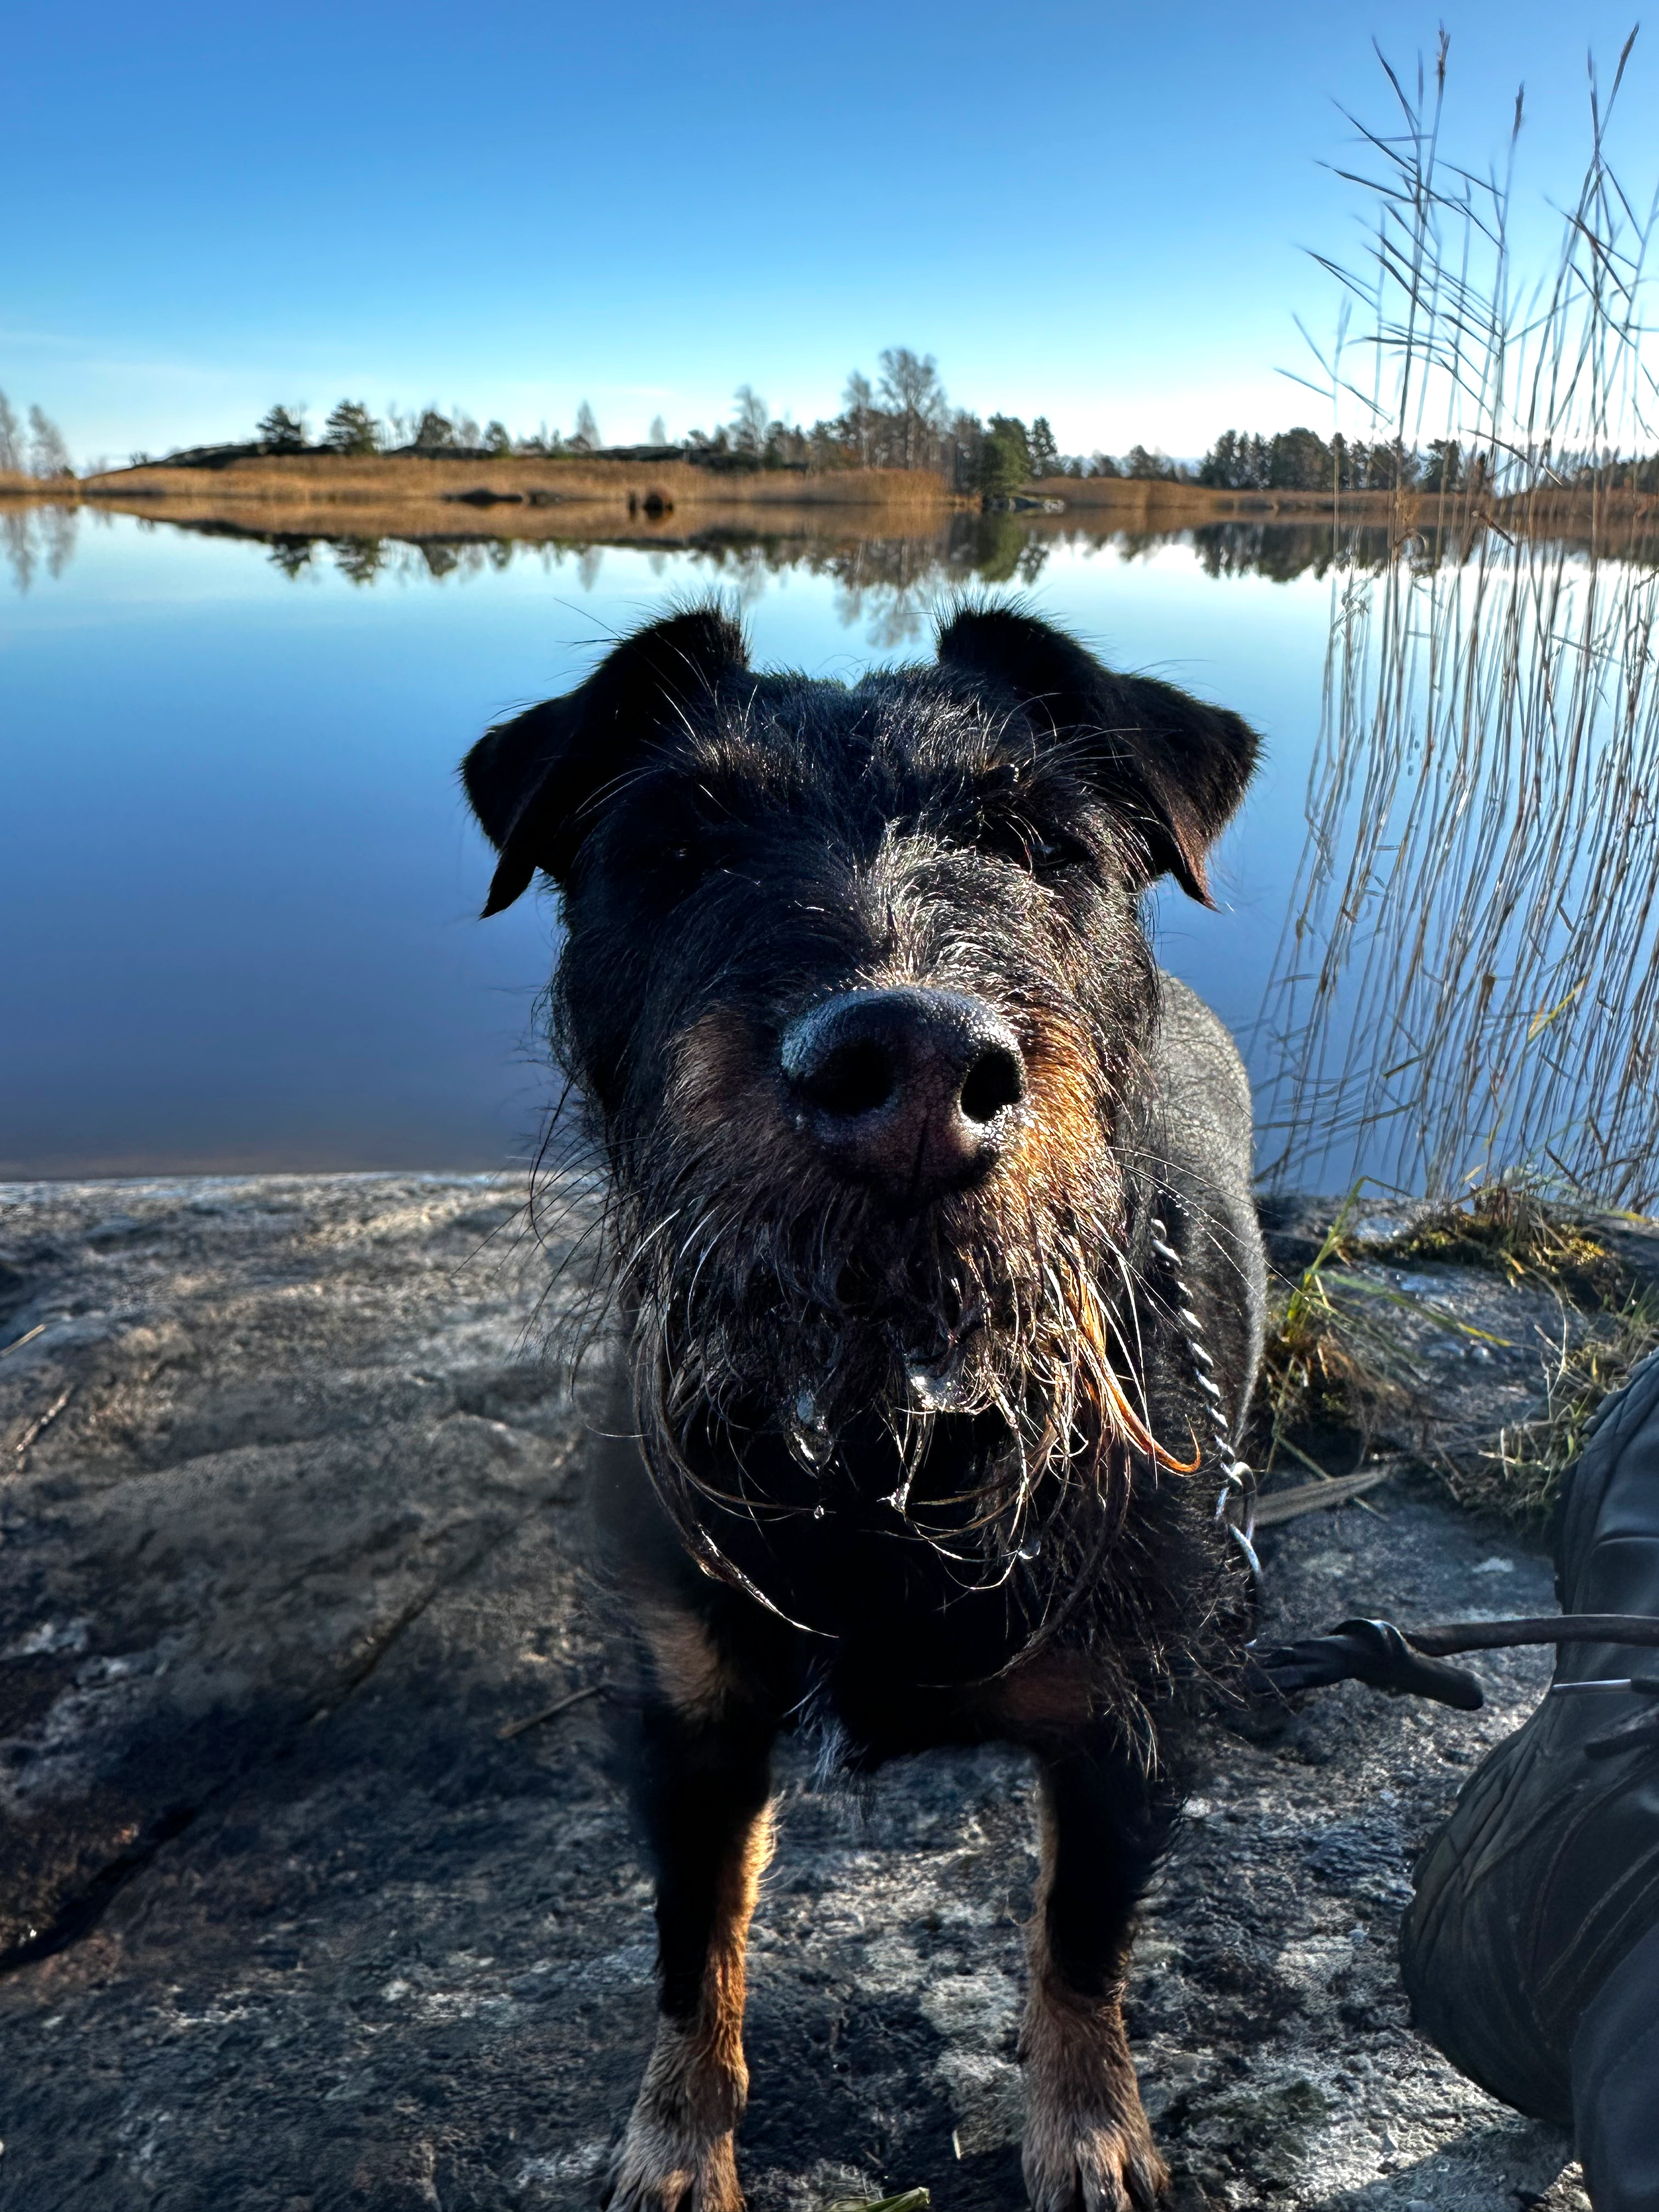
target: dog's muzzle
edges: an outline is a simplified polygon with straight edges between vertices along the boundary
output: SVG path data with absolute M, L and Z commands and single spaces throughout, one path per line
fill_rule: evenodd
M 788 1027 L 781 1042 L 781 1066 L 796 1127 L 811 1135 L 839 1173 L 872 1189 L 894 1206 L 913 1211 L 984 1176 L 1011 1142 L 1027 1089 L 1024 1060 L 1014 1031 L 993 1006 L 970 994 L 904 987 L 849 991 L 821 1002 Z

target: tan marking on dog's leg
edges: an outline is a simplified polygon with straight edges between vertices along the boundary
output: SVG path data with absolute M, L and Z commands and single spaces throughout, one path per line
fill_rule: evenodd
M 1069 1989 L 1051 1957 L 1047 1934 L 1047 1911 L 1054 1853 L 1053 1818 L 1045 1802 L 1042 1817 L 1042 1863 L 1035 1914 L 1028 1932 L 1030 1984 L 1019 2047 L 1028 2106 L 1022 2167 L 1034 2212 L 1154 2212 L 1170 2185 L 1142 2106 L 1122 2017 L 1124 1957 L 1099 1995 Z
M 664 2017 L 617 2156 L 607 2202 L 611 2212 L 744 2212 L 736 2171 L 733 2132 L 747 2100 L 748 2074 L 742 2045 L 746 1938 L 763 1874 L 772 1853 L 773 1826 L 769 1808 L 756 1818 L 721 1870 L 715 1915 L 696 2013 L 687 2021 Z
M 637 1615 L 639 1632 L 648 1652 L 662 1697 L 685 1719 L 700 1723 L 716 1722 L 739 1686 L 727 1662 L 713 1641 L 702 1620 L 695 1613 L 669 1603 L 647 1601 L 641 1606 Z

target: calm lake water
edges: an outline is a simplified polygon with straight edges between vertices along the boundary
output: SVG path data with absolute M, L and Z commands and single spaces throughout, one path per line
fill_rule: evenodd
M 9 954 L 0 971 L 0 1176 L 359 1167 L 491 1168 L 533 1145 L 550 1092 L 534 1041 L 535 999 L 552 961 L 554 907 L 532 899 L 486 925 L 475 920 L 491 863 L 459 799 L 455 763 L 488 721 L 578 679 L 611 634 L 689 592 L 720 587 L 742 599 L 757 660 L 850 679 L 877 660 L 925 656 L 929 606 L 956 580 L 923 549 L 652 548 L 276 548 L 117 517 L 36 519 L 11 518 L 12 580 L 0 575 L 5 807 L 0 816 L 0 915 Z M 992 557 L 963 556 L 1085 635 L 1116 665 L 1159 675 L 1242 711 L 1266 737 L 1267 763 L 1214 871 L 1218 914 L 1161 892 L 1152 914 L 1158 954 L 1244 1036 L 1259 1081 L 1273 1073 L 1256 1024 L 1306 838 L 1304 803 L 1319 720 L 1332 586 L 1316 573 L 1261 574 L 1261 533 L 1100 544 L 1005 532 Z M 1291 571 L 1282 532 L 1269 565 Z
M 393 548 L 364 582 L 362 552 L 312 554 L 106 516 L 82 520 L 70 544 L 37 520 L 27 590 L 0 577 L 0 662 L 6 801 L 0 820 L 0 924 L 11 954 L 0 969 L 0 1176 L 200 1170 L 495 1166 L 532 1143 L 550 1094 L 533 1042 L 534 999 L 550 969 L 556 916 L 546 899 L 477 921 L 491 862 L 458 796 L 456 762 L 489 720 L 579 679 L 610 635 L 688 592 L 720 586 L 742 597 L 757 660 L 848 679 L 878 660 L 926 655 L 927 608 L 949 580 L 881 580 L 908 565 L 890 552 L 842 556 L 838 574 L 710 553 L 514 547 L 440 574 L 409 548 Z M 1266 734 L 1269 762 L 1216 871 L 1220 915 L 1164 895 L 1154 914 L 1160 956 L 1242 1028 L 1256 1015 L 1302 840 L 1302 795 L 1318 711 L 1329 587 L 1317 580 L 1208 575 L 1189 544 L 1040 547 L 1023 562 L 1036 606 L 1091 637 L 1117 665 L 1158 674 L 1239 709 Z

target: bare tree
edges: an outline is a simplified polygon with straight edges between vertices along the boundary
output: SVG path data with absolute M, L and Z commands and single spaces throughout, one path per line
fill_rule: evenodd
M 593 410 L 585 398 L 578 408 L 574 433 L 570 442 L 580 449 L 591 453 L 599 449 L 602 442 L 599 428 Z
M 884 349 L 879 357 L 880 395 L 884 407 L 901 419 L 902 465 L 908 469 L 931 465 L 931 445 L 943 429 L 947 420 L 945 396 L 933 356 L 919 356 L 907 347 Z
M 844 419 L 861 466 L 870 466 L 874 429 L 874 394 L 869 379 L 856 369 L 849 374 L 842 396 Z
M 25 460 L 21 427 L 3 392 L 0 392 L 0 471 L 15 473 L 23 471 Z
M 738 452 L 758 457 L 765 451 L 770 412 L 764 399 L 747 383 L 738 386 L 734 394 L 734 412 L 730 427 L 732 447 Z
M 659 447 L 665 446 L 669 442 L 665 420 L 661 413 L 653 416 L 647 432 L 647 443 Z
M 30 449 L 30 471 L 36 477 L 46 479 L 73 474 L 68 447 L 59 429 L 38 405 L 32 405 L 29 411 Z

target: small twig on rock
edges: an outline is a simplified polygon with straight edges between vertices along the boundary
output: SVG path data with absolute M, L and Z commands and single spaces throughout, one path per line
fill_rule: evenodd
M 826 2212 L 927 2212 L 931 2204 L 930 2191 L 925 2187 L 919 2187 L 876 2200 L 856 2198 L 839 2198 L 826 2208 Z
M 498 1740 L 508 1741 L 557 1717 L 580 1702 L 596 1694 L 607 1686 L 602 1679 L 574 1692 L 533 1714 L 503 1724 L 496 1731 Z
M 72 1382 L 66 1387 L 51 1407 L 27 1426 L 14 1447 L 14 1453 L 20 1464 L 29 1448 L 38 1437 L 62 1413 L 71 1399 L 76 1385 Z
M 0 1358 L 26 1345 L 46 1331 L 48 1323 L 41 1322 L 0 1349 Z
M 1277 1525 L 1312 1511 L 1331 1508 L 1347 1502 L 1364 1503 L 1361 1493 L 1376 1486 L 1395 1471 L 1392 1464 L 1387 1464 L 1346 1477 L 1330 1478 L 1285 1492 L 1267 1493 L 1256 1501 L 1254 1521 L 1258 1527 Z

